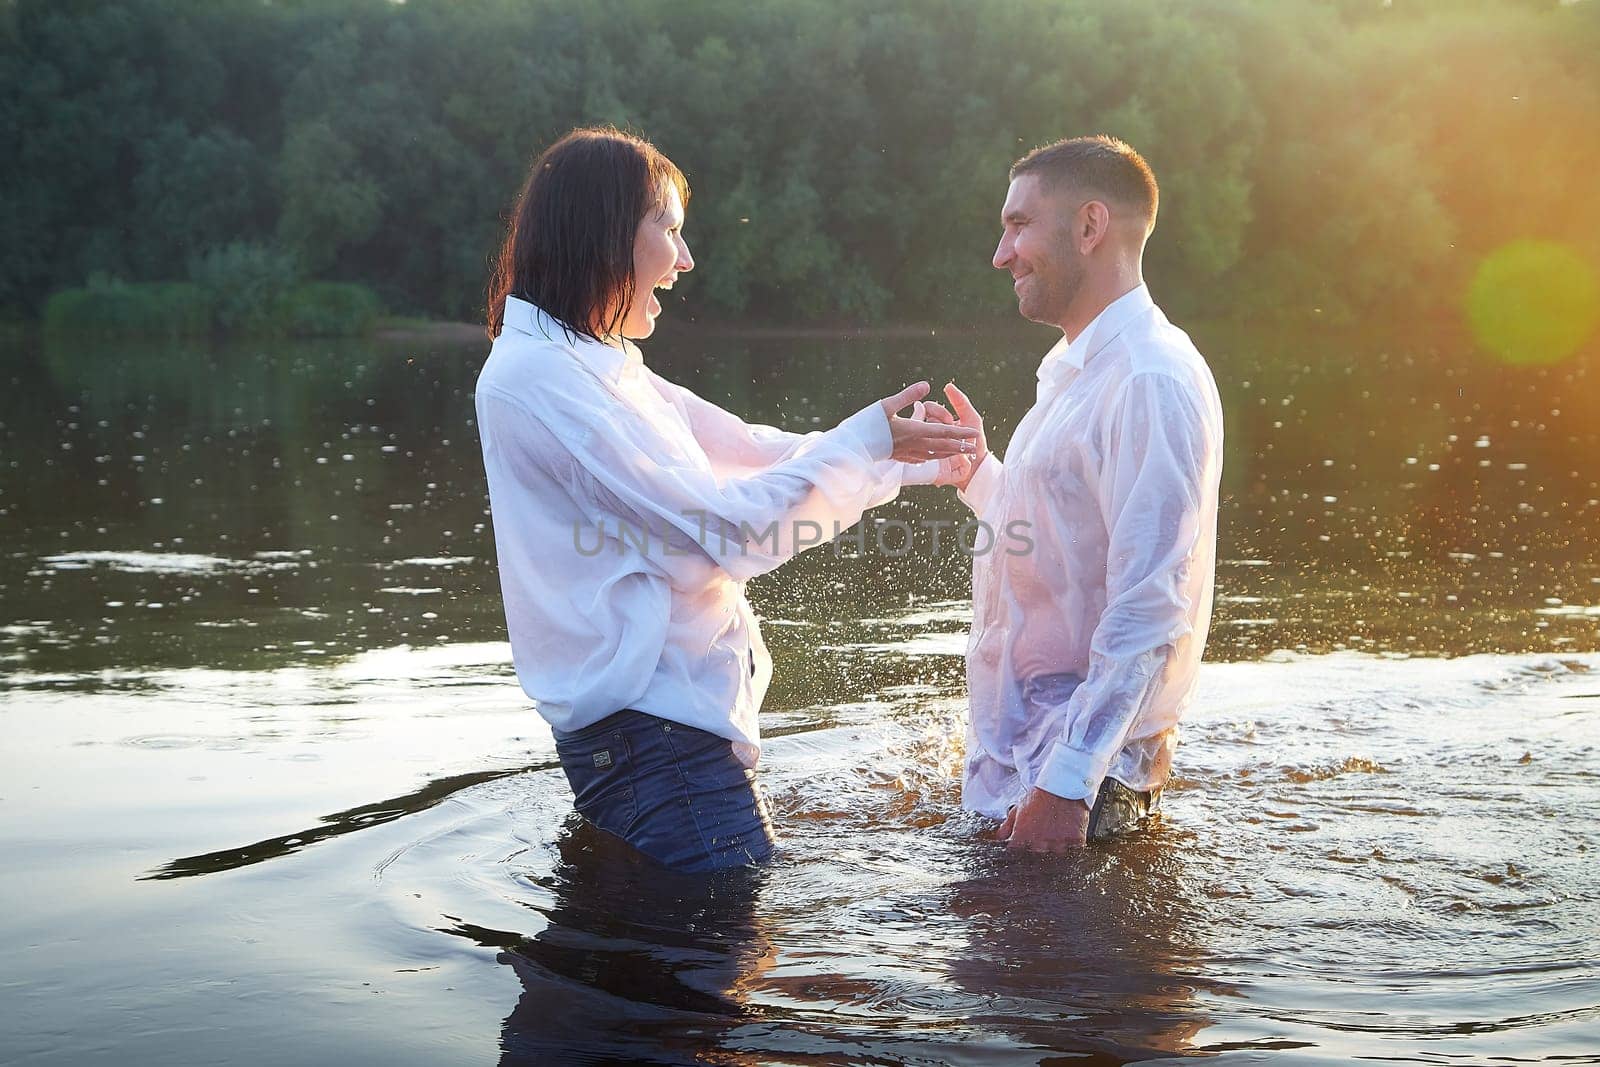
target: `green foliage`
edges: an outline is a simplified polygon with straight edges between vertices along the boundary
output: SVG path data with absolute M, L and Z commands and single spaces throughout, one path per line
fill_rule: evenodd
M 383 310 L 375 294 L 367 287 L 353 283 L 313 282 L 293 288 L 281 298 L 275 318 L 277 326 L 285 333 L 299 337 L 351 336 L 363 335 L 371 331 Z
M 307 337 L 359 336 L 371 332 L 382 312 L 381 302 L 368 287 L 354 283 L 314 282 L 294 285 L 289 259 L 282 254 L 254 246 L 240 245 L 219 249 L 196 262 L 196 281 L 132 283 L 97 275 L 84 287 L 60 290 L 45 301 L 41 321 L 48 336 L 84 335 L 169 338 L 202 336 L 218 331 L 232 334 Z
M 486 269 L 531 156 L 573 125 L 613 120 L 650 136 L 687 171 L 695 191 L 686 228 L 699 264 L 682 292 L 706 313 L 757 317 L 956 320 L 1012 313 L 1008 286 L 989 266 L 1009 162 L 1032 146 L 1074 133 L 1114 132 L 1141 148 L 1163 184 L 1162 210 L 1146 273 L 1175 312 L 1354 320 L 1460 315 L 1462 294 L 1485 254 L 1515 239 L 1560 241 L 1600 267 L 1600 138 L 1600 4 L 1541 0 L 1383 5 L 1375 0 L 1281 4 L 1244 0 L 884 0 L 867 6 L 832 0 L 321 0 L 317 2 L 16 0 L 5 5 L 0 88 L 0 306 L 37 311 L 48 293 L 102 270 L 139 282 L 179 276 L 194 261 L 226 329 L 262 329 L 297 278 L 277 268 L 290 257 L 310 276 L 363 280 L 392 308 L 464 319 L 481 315 Z
M 252 0 L 150 0 L 113 4 L 87 0 L 17 0 L 6 5 L 7 27 L 0 53 L 0 231 L 0 303 L 38 310 L 46 294 L 102 271 L 140 282 L 180 276 L 187 259 L 206 246 L 268 235 L 277 210 L 259 158 L 277 154 L 281 86 L 293 67 L 290 14 Z
M 154 336 L 175 337 L 206 334 L 210 329 L 212 309 L 208 296 L 200 286 L 190 283 L 164 282 L 130 284 L 97 276 L 85 287 L 58 291 L 45 302 L 42 318 L 46 332 L 118 336 Z
M 294 257 L 271 247 L 243 242 L 235 242 L 212 250 L 196 258 L 190 265 L 190 276 L 211 302 L 215 324 L 225 332 L 257 333 L 272 332 L 281 303 L 298 280 L 299 271 Z

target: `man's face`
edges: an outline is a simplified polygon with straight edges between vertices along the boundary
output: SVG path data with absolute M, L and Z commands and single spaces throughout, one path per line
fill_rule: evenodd
M 1013 278 L 1020 314 L 1031 321 L 1052 324 L 1060 324 L 1084 283 L 1088 268 L 1084 257 L 1078 253 L 1071 236 L 1073 207 L 1071 197 L 1049 190 L 1037 175 L 1023 174 L 1012 181 L 1002 210 L 1002 235 L 992 261 L 997 269 L 1008 271 Z

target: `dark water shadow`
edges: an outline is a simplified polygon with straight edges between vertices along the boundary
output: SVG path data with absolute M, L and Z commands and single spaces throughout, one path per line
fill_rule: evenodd
M 534 934 L 492 929 L 461 921 L 443 931 L 501 951 L 495 959 L 515 971 L 524 991 L 504 1022 L 501 1037 L 501 1064 L 695 1064 L 718 1043 L 717 1035 L 751 1017 L 745 1001 L 752 984 L 776 960 L 776 947 L 764 929 L 756 907 L 769 873 L 756 867 L 692 876 L 668 871 L 573 815 L 557 837 L 560 861 L 549 875 L 534 877 L 528 906 L 545 924 Z M 721 1056 L 710 1063 L 754 1062 Z
M 949 959 L 949 978 L 983 1005 L 966 1016 L 967 1025 L 1006 1036 L 1015 1047 L 1040 1053 L 1032 1062 L 1118 1065 L 1171 1057 L 1210 1058 L 1224 1048 L 1196 1041 L 1202 1031 L 1216 1022 L 1198 1001 L 1199 994 L 1236 995 L 1234 988 L 1204 973 L 1206 914 L 1203 895 L 1186 858 L 1184 834 L 1157 823 L 1156 827 L 1093 845 L 1079 853 L 1046 856 L 1007 851 L 995 846 L 972 876 L 948 886 L 948 909 L 965 924 L 966 945 Z
M 559 763 L 543 762 L 522 767 L 466 773 L 436 779 L 414 792 L 362 805 L 322 817 L 320 826 L 253 842 L 247 845 L 176 859 L 136 879 L 140 881 L 170 879 L 210 874 L 236 869 L 292 854 L 322 841 L 376 826 L 435 807 L 460 791 L 500 778 L 512 775 L 555 769 Z
M 884 997 L 870 961 L 829 955 L 826 941 L 798 945 L 762 905 L 763 894 L 782 893 L 783 869 L 690 876 L 669 873 L 573 817 L 557 839 L 560 861 L 549 874 L 531 878 L 527 906 L 544 925 L 531 934 L 460 922 L 441 931 L 499 950 L 496 960 L 515 971 L 523 992 L 501 1027 L 501 1064 L 1014 1063 L 1132 1064 L 1165 1057 L 1207 1058 L 1234 1045 L 1201 1045 L 1197 1036 L 1214 1021 L 1196 998 L 1202 990 L 1224 997 L 1233 991 L 1201 972 L 1203 925 L 1176 841 L 1120 842 L 1075 856 L 1036 857 L 984 850 L 969 876 L 934 890 L 927 920 L 946 930 L 953 919 L 967 936 L 929 946 L 916 964 L 944 979 Z M 778 978 L 779 951 L 795 954 Z

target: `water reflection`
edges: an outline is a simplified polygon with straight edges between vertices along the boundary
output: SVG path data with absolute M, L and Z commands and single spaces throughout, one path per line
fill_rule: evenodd
M 738 1024 L 746 1014 L 749 990 L 772 965 L 778 951 L 759 916 L 759 897 L 767 872 L 753 867 L 697 876 L 665 871 L 573 815 L 558 836 L 559 862 L 549 874 L 534 881 L 543 893 L 526 903 L 547 925 L 533 936 L 460 924 L 447 931 L 502 950 L 495 959 L 515 971 L 524 991 L 502 1027 L 500 1063 L 620 1064 L 697 1062 L 697 1052 L 716 1043 L 715 1034 Z M 754 1062 L 733 1058 L 716 1062 Z
M 1201 1054 L 1194 1041 L 1209 1021 L 1194 999 L 1198 988 L 1225 992 L 1225 985 L 1201 976 L 1203 947 L 1180 852 L 1154 832 L 1099 846 L 1080 857 L 1014 856 L 986 842 L 965 842 L 965 876 L 937 882 L 911 898 L 878 902 L 902 920 L 851 933 L 879 946 L 865 955 L 805 936 L 804 923 L 784 921 L 807 882 L 803 871 L 785 865 L 693 877 L 664 871 L 573 817 L 558 836 L 559 861 L 546 875 L 530 875 L 527 907 L 544 926 L 532 935 L 459 922 L 444 931 L 499 950 L 495 961 L 514 970 L 523 991 L 501 1030 L 501 1064 L 517 1064 L 856 1062 L 1016 1063 L 1070 1056 L 1074 1062 L 1125 1064 L 1166 1056 Z M 917 960 L 915 943 L 901 944 L 895 926 L 923 924 L 928 960 Z
M 956 553 L 899 560 L 816 552 L 751 587 L 779 673 L 765 709 L 765 777 L 780 815 L 785 859 L 741 889 L 674 888 L 657 873 L 612 863 L 562 821 L 570 802 L 508 663 L 469 391 L 483 350 L 398 344 L 11 348 L 0 406 L 4 704 L 0 961 L 14 979 L 3 1044 L 27 1056 L 93 1060 L 103 1033 L 125 1034 L 151 1062 L 220 1062 L 241 1039 L 287 1063 L 363 1057 L 432 1064 L 498 1053 L 513 1062 L 1118 1062 L 1314 1045 L 1321 1059 L 1587 1055 L 1600 1002 L 1592 808 L 1600 767 L 1594 649 L 1600 642 L 1600 543 L 1594 539 L 1600 400 L 1584 358 L 1546 369 L 1474 364 L 1450 353 L 1387 351 L 1369 339 L 1193 331 L 1216 368 L 1229 416 L 1216 624 L 1160 832 L 1064 864 L 1001 854 L 956 809 L 968 562 Z M 662 372 L 752 417 L 800 429 L 826 425 L 910 378 L 956 379 L 981 400 L 999 443 L 1030 400 L 1041 335 L 732 341 L 664 331 L 649 357 Z M 948 493 L 916 488 L 883 514 L 911 519 L 961 516 Z M 307 1026 L 282 1027 L 291 1002 Z
M 1088 1062 L 1118 1064 L 1193 1053 L 1196 1037 L 1210 1022 L 1194 1001 L 1197 989 L 1224 990 L 1219 982 L 1203 977 L 1203 924 L 1198 902 L 1204 898 L 1185 876 L 1185 842 L 1158 826 L 1099 845 L 1078 856 L 1057 857 L 995 853 L 981 876 L 954 882 L 948 889 L 948 908 L 967 924 L 966 948 L 950 961 L 951 978 L 978 1001 L 966 1014 L 967 1024 L 1007 1035 L 1018 1048 L 1077 1053 Z
M 349 655 L 377 646 L 502 639 L 503 627 L 470 394 L 482 346 L 427 348 L 401 343 L 274 342 L 270 348 L 82 342 L 15 347 L 2 354 L 13 386 L 0 405 L 0 435 L 11 461 L 0 469 L 0 512 L 11 533 L 0 571 L 14 623 L 0 632 L 0 655 L 25 676 L 202 665 L 253 670 Z M 1194 332 L 1215 365 L 1228 416 L 1212 660 L 1251 659 L 1276 649 L 1444 654 L 1593 647 L 1600 629 L 1600 545 L 1588 533 L 1600 508 L 1600 397 L 1585 359 L 1536 369 L 1464 363 L 1436 354 L 1390 352 L 1359 337 L 1294 340 L 1204 326 Z M 665 331 L 648 355 L 661 372 L 752 417 L 801 430 L 830 423 L 909 378 L 959 379 L 983 403 L 993 439 L 1001 445 L 1032 397 L 1032 370 L 1045 337 L 1036 333 L 853 340 L 708 338 Z M 970 566 L 960 552 L 921 549 L 905 560 L 821 550 L 751 584 L 758 611 L 812 629 L 772 630 L 778 662 L 773 707 L 903 683 L 898 658 L 844 655 L 827 630 L 967 598 Z M 910 521 L 965 518 L 950 493 L 917 487 L 878 514 Z
M 553 769 L 559 766 L 558 762 L 545 761 L 520 768 L 481 771 L 435 778 L 425 786 L 408 794 L 363 804 L 322 817 L 317 826 L 275 836 L 248 844 L 174 859 L 141 876 L 141 880 L 160 880 L 213 874 L 281 858 L 325 841 L 428 810 L 463 790 L 507 776 Z
M 337 669 L 183 673 L 140 691 L 8 693 L 1 891 L 0 960 L 17 979 L 6 1045 L 89 1063 L 103 1034 L 138 1020 L 143 1062 L 221 1062 L 247 1040 L 285 1063 L 371 1058 L 379 1041 L 386 1062 L 671 1063 L 1111 1063 L 1303 1048 L 1316 1060 L 1582 1056 L 1591 1046 L 1600 988 L 1592 934 L 1600 915 L 1591 857 L 1600 846 L 1589 810 L 1600 775 L 1595 656 L 1392 660 L 1351 654 L 1214 665 L 1203 678 L 1159 829 L 1066 858 L 1011 856 L 983 837 L 990 824 L 957 811 L 960 702 L 913 685 L 887 699 L 777 713 L 761 773 L 774 795 L 783 858 L 742 885 L 673 878 L 613 856 L 571 825 L 569 797 L 545 736 L 525 737 L 514 706 L 450 758 L 442 746 L 471 722 L 470 705 L 513 683 L 504 663 L 491 687 L 458 645 L 449 660 L 376 652 Z M 222 712 L 230 719 L 186 726 L 230 745 L 134 743 L 177 736 L 180 718 Z M 395 782 L 465 763 L 469 771 L 406 790 Z M 360 674 L 360 689 L 332 691 L 342 673 Z M 284 1030 L 286 1003 L 304 1025 Z

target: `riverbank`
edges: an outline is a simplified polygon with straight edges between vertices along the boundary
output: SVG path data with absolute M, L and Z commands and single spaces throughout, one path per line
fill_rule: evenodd
M 37 324 L 41 332 L 66 336 L 97 336 L 107 338 L 197 338 L 215 336 L 280 337 L 357 337 L 369 334 L 382 316 L 382 302 L 371 288 L 358 283 L 298 279 L 291 261 L 266 251 L 231 247 L 197 264 L 193 281 L 126 282 L 112 278 L 95 278 L 88 285 L 56 291 L 46 302 Z

